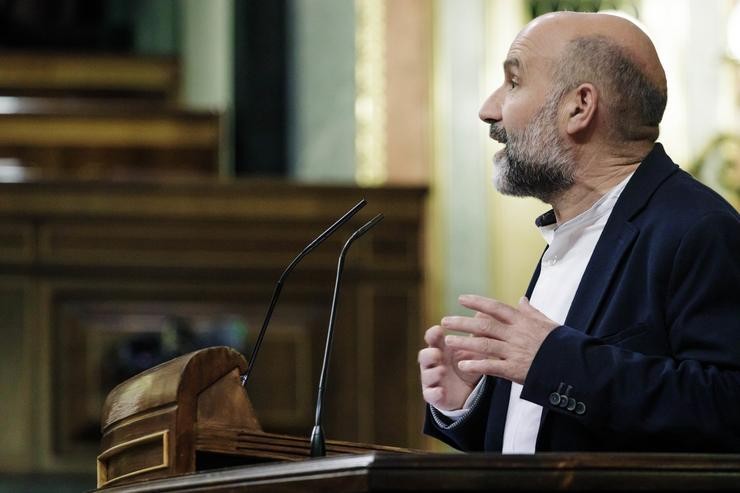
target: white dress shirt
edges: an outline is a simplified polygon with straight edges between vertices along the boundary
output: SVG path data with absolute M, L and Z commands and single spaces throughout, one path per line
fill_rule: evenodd
M 531 305 L 559 324 L 564 324 L 577 289 L 592 254 L 616 201 L 632 175 L 630 175 L 596 202 L 591 208 L 572 219 L 559 225 L 554 222 L 554 215 L 551 211 L 538 218 L 538 226 L 542 235 L 549 246 L 542 258 L 540 274 L 530 298 Z M 543 407 L 520 398 L 523 385 L 512 383 L 504 431 L 502 452 L 510 454 L 534 454 Z M 477 400 L 483 384 L 483 378 L 460 410 L 448 411 L 434 410 L 454 420 L 462 420 Z

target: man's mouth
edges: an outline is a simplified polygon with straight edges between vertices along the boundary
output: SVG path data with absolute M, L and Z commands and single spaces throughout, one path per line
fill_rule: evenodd
M 508 140 L 507 135 L 505 130 L 501 124 L 497 122 L 490 125 L 489 134 L 490 138 L 500 143 L 507 143 Z

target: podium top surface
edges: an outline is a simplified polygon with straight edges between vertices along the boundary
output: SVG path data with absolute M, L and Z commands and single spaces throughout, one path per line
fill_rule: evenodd
M 187 491 L 192 492 L 222 490 L 231 492 L 292 491 L 323 492 L 342 491 L 361 492 L 384 491 L 469 491 L 626 490 L 645 489 L 671 491 L 740 490 L 740 455 L 678 454 L 552 453 L 529 455 L 471 454 L 434 454 L 414 455 L 372 453 L 358 456 L 342 456 L 308 460 L 295 463 L 273 463 L 202 472 L 127 486 L 107 488 L 101 491 L 112 493 Z

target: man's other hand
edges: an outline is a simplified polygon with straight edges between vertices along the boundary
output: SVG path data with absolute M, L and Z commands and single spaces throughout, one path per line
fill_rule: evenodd
M 471 336 L 449 335 L 445 337 L 445 345 L 449 349 L 474 353 L 479 357 L 459 359 L 457 365 L 460 372 L 469 372 L 490 375 L 523 384 L 536 354 L 547 335 L 559 325 L 531 306 L 526 298 L 522 298 L 517 308 L 488 298 L 472 295 L 463 295 L 458 299 L 462 305 L 488 317 L 449 316 L 442 319 L 442 329 L 467 333 Z
M 470 351 L 451 348 L 445 344 L 445 330 L 437 324 L 426 331 L 424 339 L 428 346 L 420 351 L 418 357 L 421 373 L 422 392 L 425 401 L 438 409 L 450 411 L 461 408 L 481 377 L 481 373 L 461 370 L 457 364 L 463 360 L 473 360 L 483 357 Z M 478 314 L 477 317 L 488 318 L 482 314 Z

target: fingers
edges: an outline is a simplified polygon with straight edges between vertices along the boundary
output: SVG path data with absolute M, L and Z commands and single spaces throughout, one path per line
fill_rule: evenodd
M 504 359 L 506 354 L 506 350 L 507 346 L 505 342 L 485 337 L 471 337 L 450 335 L 445 338 L 445 342 L 449 347 L 475 353 L 489 357 L 494 357 Z
M 422 394 L 425 401 L 434 406 L 446 406 L 446 394 L 447 390 L 444 384 L 444 380 L 451 368 L 440 365 L 429 366 L 425 367 L 424 365 L 441 359 L 437 353 L 441 353 L 440 349 L 432 348 L 427 348 L 420 352 L 419 359 L 422 366 L 421 373 Z
M 424 338 L 425 341 L 429 347 L 444 348 L 444 339 L 445 333 L 441 326 L 435 325 L 427 330 L 425 333 Z
M 443 362 L 443 353 L 441 349 L 435 348 L 424 348 L 419 352 L 418 357 L 418 361 L 422 370 L 435 367 L 441 365 Z
M 442 327 L 447 330 L 465 332 L 473 335 L 494 338 L 503 340 L 506 334 L 506 330 L 500 322 L 489 317 L 479 317 L 449 316 L 442 319 Z
M 421 370 L 421 382 L 423 388 L 430 387 L 435 387 L 440 385 L 442 381 L 446 374 L 447 368 L 440 366 L 430 368 Z
M 509 365 L 506 361 L 500 360 L 486 359 L 484 360 L 470 360 L 460 361 L 458 365 L 461 370 L 468 372 L 474 372 L 482 374 L 511 379 L 509 373 Z
M 444 391 L 442 387 L 428 387 L 422 389 L 422 394 L 425 401 L 433 406 L 438 407 L 440 402 L 442 402 L 444 398 Z
M 514 308 L 496 300 L 476 295 L 460 295 L 459 300 L 460 304 L 466 307 L 488 315 L 503 323 L 510 324 L 514 323 L 518 311 Z

